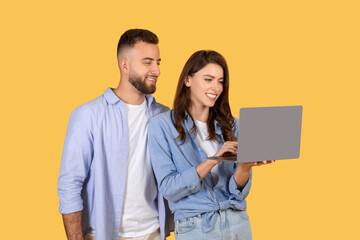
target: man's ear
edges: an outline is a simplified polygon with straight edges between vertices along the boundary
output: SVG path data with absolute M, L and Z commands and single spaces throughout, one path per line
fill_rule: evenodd
M 127 72 L 129 67 L 128 64 L 128 62 L 126 58 L 122 58 L 120 59 L 119 60 L 119 67 L 121 71 Z

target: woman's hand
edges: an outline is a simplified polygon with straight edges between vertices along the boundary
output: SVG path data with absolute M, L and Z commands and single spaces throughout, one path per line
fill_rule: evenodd
M 242 171 L 249 171 L 250 173 L 250 169 L 255 166 L 260 166 L 268 164 L 275 162 L 275 160 L 270 160 L 266 161 L 253 162 L 245 163 L 240 163 L 238 166 L 239 169 L 240 167 Z
M 196 167 L 196 170 L 200 180 L 201 180 L 210 172 L 212 168 L 221 162 L 221 161 L 207 159 Z M 226 154 L 230 154 L 227 156 L 235 155 L 237 152 L 237 142 L 227 141 L 229 142 L 225 142 L 218 152 L 217 152 L 212 156 L 217 157 L 222 156 L 226 156 Z
M 275 162 L 275 160 L 271 160 L 267 161 L 254 162 L 244 163 L 240 163 L 238 166 L 234 176 L 234 179 L 236 183 L 239 190 L 242 190 L 248 181 L 250 173 L 251 168 L 255 166 L 260 166 L 269 164 Z
M 238 142 L 236 141 L 228 141 L 223 144 L 223 145 L 219 150 L 219 151 L 214 154 L 214 157 L 225 156 L 229 156 L 238 154 L 237 153 L 237 148 Z

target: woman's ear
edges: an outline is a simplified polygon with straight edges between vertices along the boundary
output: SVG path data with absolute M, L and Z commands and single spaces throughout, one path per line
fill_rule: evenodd
M 191 86 L 191 81 L 190 76 L 187 76 L 185 80 L 186 81 L 184 81 L 186 86 L 189 87 Z

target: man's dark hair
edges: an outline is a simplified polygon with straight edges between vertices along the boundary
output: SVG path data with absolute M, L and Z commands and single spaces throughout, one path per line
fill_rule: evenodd
M 119 56 L 119 54 L 123 49 L 128 48 L 132 48 L 136 43 L 140 41 L 153 44 L 158 44 L 159 40 L 157 36 L 155 34 L 148 30 L 142 29 L 130 29 L 123 33 L 118 43 L 117 50 L 117 56 Z

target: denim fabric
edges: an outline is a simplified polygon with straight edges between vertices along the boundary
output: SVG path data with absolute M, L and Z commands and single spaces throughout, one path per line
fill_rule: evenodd
M 202 214 L 195 217 L 180 219 L 175 222 L 175 234 L 176 240 L 221 240 L 252 240 L 252 235 L 251 228 L 249 218 L 246 211 L 240 211 L 231 209 L 227 209 L 216 212 L 214 220 L 213 228 L 207 232 L 202 232 L 201 224 Z
M 252 170 L 250 173 L 249 180 L 241 191 L 237 187 L 234 179 L 234 175 L 238 164 L 234 162 L 222 162 L 218 164 L 219 174 L 219 180 L 215 185 L 211 174 L 208 174 L 200 181 L 196 171 L 196 166 L 207 159 L 206 155 L 196 143 L 194 135 L 190 131 L 193 125 L 191 118 L 187 116 L 184 121 L 183 125 L 185 130 L 188 134 L 188 138 L 185 143 L 181 145 L 177 139 L 178 133 L 172 121 L 173 114 L 173 110 L 167 112 L 160 114 L 150 119 L 148 130 L 149 148 L 152 165 L 157 179 L 159 190 L 164 197 L 169 201 L 169 206 L 174 215 L 175 220 L 192 217 L 203 213 L 201 224 L 204 232 L 210 231 L 214 222 L 214 218 L 217 211 L 230 208 L 240 210 L 246 210 L 246 198 L 249 193 L 251 186 Z M 223 145 L 224 141 L 222 134 L 221 126 L 215 121 L 215 132 L 220 135 L 219 140 L 219 148 Z M 238 125 L 238 120 L 234 119 L 236 128 Z M 235 137 L 238 133 L 237 129 L 235 129 Z

